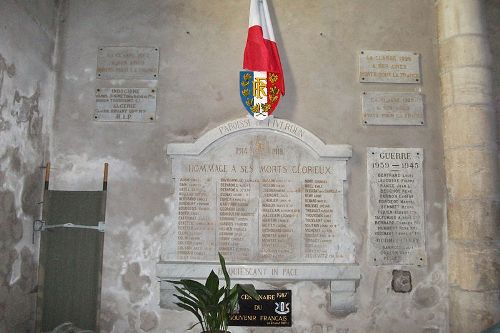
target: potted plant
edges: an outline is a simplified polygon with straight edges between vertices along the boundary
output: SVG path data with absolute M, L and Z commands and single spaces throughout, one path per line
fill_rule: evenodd
M 243 291 L 250 295 L 254 299 L 258 300 L 260 297 L 252 284 L 235 284 L 232 288 L 230 278 L 226 268 L 224 257 L 219 252 L 219 260 L 225 280 L 225 285 L 219 287 L 219 276 L 212 270 L 206 280 L 205 284 L 192 280 L 168 281 L 175 284 L 175 288 L 179 294 L 173 294 L 180 302 L 174 303 L 180 307 L 191 312 L 196 316 L 198 322 L 188 329 L 190 330 L 200 323 L 203 332 L 220 333 L 227 332 L 229 315 L 235 311 L 238 303 L 238 294 Z

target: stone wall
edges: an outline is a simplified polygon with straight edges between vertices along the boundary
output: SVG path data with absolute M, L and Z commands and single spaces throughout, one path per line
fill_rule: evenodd
M 443 114 L 443 129 L 445 161 L 448 195 L 448 257 L 450 304 L 450 330 L 455 333 L 466 332 L 478 332 L 500 320 L 498 289 L 500 282 L 498 239 L 499 235 L 498 214 L 499 192 L 497 163 L 498 155 L 496 138 L 495 113 L 492 96 L 492 78 L 491 73 L 492 61 L 483 11 L 483 2 L 474 0 L 440 0 L 438 4 L 439 8 L 439 35 Z
M 37 245 L 32 243 L 32 221 L 40 216 L 40 206 L 43 177 L 40 167 L 44 163 L 48 144 L 48 127 L 54 104 L 54 85 L 55 81 L 53 56 L 56 42 L 56 2 L 51 0 L 27 1 L 4 0 L 0 2 L 0 248 L 0 332 L 31 332 L 34 328 L 34 309 L 36 294 L 36 277 Z
M 350 225 L 355 236 L 356 260 L 360 265 L 362 275 L 356 295 L 357 312 L 343 317 L 328 312 L 329 286 L 325 283 L 302 282 L 274 285 L 293 290 L 294 326 L 289 329 L 258 329 L 232 328 L 232 333 L 253 332 L 297 332 L 323 333 L 386 332 L 430 333 L 447 332 L 448 298 L 446 260 L 445 198 L 438 70 L 436 8 L 433 0 L 392 0 L 308 1 L 274 0 L 269 2 L 286 78 L 287 92 L 274 116 L 289 120 L 309 130 L 328 144 L 351 144 L 354 156 L 348 161 L 347 210 Z M 51 187 L 55 189 L 99 189 L 103 162 L 110 163 L 103 273 L 101 332 L 183 332 L 192 322 L 191 315 L 183 311 L 159 309 L 159 287 L 155 269 L 173 214 L 173 185 L 170 162 L 166 156 L 167 143 L 192 142 L 220 123 L 246 115 L 238 96 L 238 75 L 241 68 L 248 18 L 248 1 L 112 0 L 69 1 L 61 31 L 61 53 L 58 81 L 58 102 L 53 125 L 51 155 L 54 169 L 51 175 Z M 373 266 L 367 256 L 367 199 L 366 156 L 368 147 L 423 147 L 425 158 L 424 175 L 426 266 Z M 158 92 L 157 120 L 152 123 L 110 123 L 93 121 L 96 87 L 155 87 Z M 361 119 L 361 92 L 366 91 L 418 91 L 425 96 L 425 126 L 363 126 Z M 160 73 L 158 81 L 99 80 L 96 76 L 96 60 L 98 46 L 156 46 L 160 47 Z M 422 84 L 360 84 L 358 77 L 358 51 L 363 50 L 396 50 L 418 52 L 421 56 Z M 410 271 L 414 288 L 408 293 L 397 293 L 390 287 L 394 269 Z
M 492 67 L 493 101 L 496 112 L 496 129 L 497 145 L 500 146 L 500 0 L 486 0 L 484 3 L 484 14 L 485 16 L 486 30 L 488 34 L 488 39 L 492 56 Z M 499 162 L 500 160 L 500 154 L 499 156 Z

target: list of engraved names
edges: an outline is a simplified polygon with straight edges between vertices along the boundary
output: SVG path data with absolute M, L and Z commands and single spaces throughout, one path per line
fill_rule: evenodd
M 182 257 L 202 257 L 205 253 L 215 251 L 215 240 L 205 241 L 206 234 L 214 233 L 215 229 L 214 219 L 211 213 L 215 207 L 207 198 L 208 183 L 210 180 L 197 178 L 182 178 L 179 182 L 179 190 L 178 213 L 178 254 Z
M 423 191 L 422 174 L 423 150 L 416 148 L 368 148 L 368 178 L 370 191 L 369 206 L 370 254 L 374 264 L 421 264 L 425 263 L 423 231 Z
M 237 261 L 308 262 L 335 262 L 349 259 L 350 247 L 334 246 L 345 237 L 337 232 L 338 226 L 344 224 L 343 183 L 345 179 L 345 160 L 320 160 L 309 157 L 305 158 L 305 153 L 274 141 L 255 139 L 231 148 L 232 154 L 243 157 L 238 162 L 222 161 L 214 164 L 215 158 L 184 158 L 176 169 L 178 219 L 177 260 L 213 260 L 219 251 L 229 260 Z

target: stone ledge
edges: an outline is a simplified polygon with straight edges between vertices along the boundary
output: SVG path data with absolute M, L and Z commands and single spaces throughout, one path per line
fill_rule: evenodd
M 274 264 L 268 263 L 258 264 L 227 264 L 227 269 L 232 280 L 248 280 L 268 282 L 279 281 L 330 281 L 330 306 L 329 311 L 339 316 L 345 316 L 358 310 L 355 299 L 356 286 L 361 277 L 359 265 L 355 264 L 324 264 L 290 263 L 278 263 Z M 205 280 L 212 269 L 222 278 L 222 272 L 218 263 L 188 262 L 158 262 L 157 267 L 157 275 L 160 280 L 160 307 L 174 310 L 173 301 L 174 286 L 166 281 L 170 279 L 184 279 Z
M 327 264 L 291 263 L 247 263 L 243 264 L 227 264 L 227 269 L 232 279 L 249 280 L 261 280 L 298 281 L 311 280 L 309 281 L 330 280 L 359 280 L 361 275 L 359 266 L 356 264 Z M 161 280 L 186 278 L 191 279 L 202 279 L 207 277 L 212 269 L 219 275 L 222 274 L 218 263 L 192 262 L 162 261 L 157 264 L 157 275 Z

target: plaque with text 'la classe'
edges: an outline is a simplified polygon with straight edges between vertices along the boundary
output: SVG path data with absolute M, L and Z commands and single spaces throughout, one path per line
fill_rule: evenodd
M 362 97 L 362 110 L 363 124 L 368 125 L 424 125 L 424 112 L 423 98 L 421 94 L 408 92 L 377 92 L 363 92 Z
M 97 51 L 97 67 L 96 72 L 97 78 L 106 80 L 123 79 L 157 80 L 159 75 L 159 47 L 118 46 L 100 46 Z
M 222 253 L 228 261 L 239 262 L 326 263 L 354 263 L 354 244 L 345 213 L 345 199 L 346 163 L 352 153 L 349 145 L 326 145 L 311 133 L 296 124 L 271 117 L 263 121 L 247 118 L 238 119 L 221 125 L 207 133 L 194 144 L 170 144 L 167 151 L 172 160 L 172 171 L 175 182 L 175 211 L 167 242 L 163 246 L 162 260 L 197 261 L 217 261 L 217 252 Z
M 420 62 L 420 56 L 418 53 L 405 51 L 390 51 L 368 50 L 361 50 L 359 56 L 359 80 L 363 83 L 373 82 L 380 83 L 403 83 L 408 84 L 417 83 L 421 83 Z

